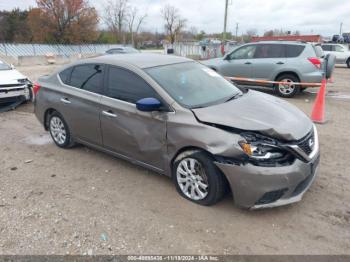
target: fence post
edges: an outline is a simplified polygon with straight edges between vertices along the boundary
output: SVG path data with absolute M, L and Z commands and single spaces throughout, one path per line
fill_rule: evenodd
M 5 55 L 8 56 L 6 45 L 4 42 L 3 44 L 5 52 Z
M 36 56 L 36 53 L 35 46 L 36 45 L 32 44 L 33 52 L 34 56 Z

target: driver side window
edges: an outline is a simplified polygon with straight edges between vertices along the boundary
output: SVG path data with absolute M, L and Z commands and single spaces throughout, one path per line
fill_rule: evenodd
M 256 48 L 256 45 L 250 45 L 242 47 L 230 54 L 229 58 L 231 59 L 229 60 L 236 59 L 252 59 L 254 56 Z
M 110 66 L 108 72 L 106 96 L 134 104 L 139 100 L 145 98 L 156 98 L 161 101 L 160 96 L 140 77 L 134 73 L 130 71 L 121 68 Z

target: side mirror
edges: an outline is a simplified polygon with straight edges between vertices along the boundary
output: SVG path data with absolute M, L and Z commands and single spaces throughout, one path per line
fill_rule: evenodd
M 161 108 L 162 104 L 161 103 L 158 99 L 154 98 L 145 98 L 138 100 L 136 103 L 136 107 L 139 111 L 148 112 L 157 111 Z
M 225 54 L 223 58 L 223 60 L 230 60 L 230 58 L 229 54 Z

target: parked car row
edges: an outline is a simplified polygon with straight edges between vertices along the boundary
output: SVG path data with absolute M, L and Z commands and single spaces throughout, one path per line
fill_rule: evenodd
M 71 64 L 47 76 L 42 76 L 34 86 L 36 116 L 58 147 L 69 148 L 79 143 L 130 161 L 172 178 L 179 193 L 186 199 L 202 205 L 212 205 L 221 200 L 227 191 L 231 191 L 235 202 L 238 206 L 255 209 L 285 205 L 299 201 L 315 179 L 320 157 L 317 129 L 305 114 L 285 101 L 269 95 L 251 90 L 241 90 L 208 67 L 189 59 L 173 56 L 150 54 L 125 54 L 96 57 Z M 298 61 L 304 67 L 301 76 L 316 82 L 322 78 L 321 61 L 314 46 L 303 44 L 280 44 L 271 50 L 271 43 L 264 46 L 259 44 L 243 46 L 216 63 L 218 71 L 225 74 L 232 73 L 230 63 L 238 70 L 256 63 L 261 68 L 257 71 L 264 78 L 270 69 L 275 73 L 279 66 L 288 65 L 292 68 Z M 257 59 L 266 58 L 276 64 L 277 69 L 271 68 Z M 292 73 L 282 73 L 283 78 L 294 77 Z M 234 64 L 241 60 L 239 67 Z
M 333 35 L 332 40 L 333 43 L 350 43 L 350 35 L 349 33 L 345 33 L 341 35 Z
M 350 51 L 348 46 L 339 44 L 332 44 L 326 43 L 328 44 L 322 44 L 321 46 L 325 54 L 331 54 L 335 56 L 336 58 L 336 63 L 341 64 L 346 64 L 349 69 L 350 67 Z

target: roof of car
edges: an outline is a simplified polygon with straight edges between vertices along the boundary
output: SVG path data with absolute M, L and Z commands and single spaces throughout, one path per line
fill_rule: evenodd
M 262 40 L 262 41 L 251 42 L 251 44 L 298 44 L 300 45 L 307 44 L 306 42 L 298 41 L 289 41 L 285 40 L 277 41 L 278 40 L 274 41 L 266 41 Z
M 143 69 L 153 67 L 167 65 L 180 63 L 194 61 L 183 57 L 181 57 L 170 55 L 154 54 L 140 53 L 135 53 L 131 54 L 115 55 L 101 56 L 84 60 L 86 62 L 102 63 L 114 65 L 117 65 L 121 63 L 126 64 L 132 65 Z

